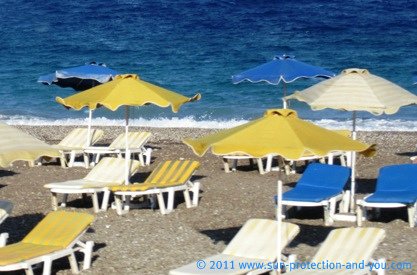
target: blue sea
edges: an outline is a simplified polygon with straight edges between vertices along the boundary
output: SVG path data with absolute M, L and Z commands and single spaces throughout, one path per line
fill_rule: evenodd
M 178 114 L 153 106 L 135 108 L 131 111 L 132 125 L 167 127 L 196 127 L 209 128 L 230 127 L 260 116 L 266 109 L 281 107 L 282 87 L 263 83 L 244 82 L 234 85 L 231 81 L 232 75 L 269 61 L 277 54 L 289 54 L 304 62 L 322 67 L 337 73 L 346 68 L 366 68 L 372 73 L 392 81 L 413 93 L 417 93 L 417 85 L 413 85 L 413 76 L 417 74 L 417 1 L 360 0 L 342 1 L 287 1 L 175 0 L 144 1 L 134 0 L 104 1 L 91 0 L 77 1 L 43 1 L 3 0 L 0 12 L 0 91 L 2 103 L 0 119 L 10 124 L 50 125 L 85 124 L 87 111 L 68 111 L 54 101 L 56 96 L 64 97 L 74 93 L 73 89 L 39 84 L 37 78 L 58 69 L 82 65 L 94 61 L 106 63 L 108 67 L 124 73 L 135 73 L 145 80 L 189 96 L 200 91 L 203 100 L 184 105 Z M 359 113 L 358 128 L 364 130 L 388 130 L 417 131 L 417 106 L 403 107 L 396 115 L 376 117 L 367 113 Z M 313 111 L 305 104 L 293 102 L 290 107 L 296 109 L 301 117 L 331 128 L 349 128 L 351 113 L 331 110 Z M 95 112 L 95 125 L 121 125 L 124 114 L 123 109 L 113 112 L 102 109 Z M 287 85 L 289 92 L 306 88 L 318 82 L 314 80 L 298 80 Z

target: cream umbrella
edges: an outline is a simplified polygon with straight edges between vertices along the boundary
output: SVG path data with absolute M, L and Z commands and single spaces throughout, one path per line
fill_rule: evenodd
M 6 124 L 0 123 L 0 167 L 6 167 L 15 161 L 20 160 L 27 161 L 31 163 L 40 157 L 44 156 L 53 157 L 60 157 L 59 151 L 51 146 L 20 130 Z
M 352 111 L 352 138 L 356 140 L 356 111 L 366 111 L 375 115 L 388 114 L 394 114 L 403 106 L 417 104 L 417 96 L 411 93 L 399 86 L 381 77 L 372 74 L 366 69 L 351 68 L 343 70 L 340 74 L 333 78 L 321 82 L 302 91 L 298 91 L 284 98 L 285 100 L 294 99 L 305 102 L 314 110 L 321 110 L 327 108 L 339 110 Z M 355 209 L 354 208 L 355 178 L 355 154 L 353 151 L 351 163 L 352 168 L 351 187 L 351 210 Z

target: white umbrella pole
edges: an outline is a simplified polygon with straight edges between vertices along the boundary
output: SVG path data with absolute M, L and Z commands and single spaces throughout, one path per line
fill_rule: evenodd
M 282 244 L 281 246 L 282 240 L 281 238 L 282 234 L 282 187 L 283 183 L 281 179 L 279 179 L 277 183 L 277 214 L 276 212 L 277 220 L 277 260 L 278 268 L 277 270 L 278 274 L 281 274 L 281 250 Z
M 125 170 L 125 183 L 126 185 L 129 184 L 130 165 L 129 166 L 130 160 L 130 153 L 128 140 L 129 124 L 129 106 L 125 106 L 125 163 L 126 161 Z
M 91 144 L 92 135 L 91 135 L 92 119 L 92 111 L 93 113 L 92 109 L 89 109 L 88 125 L 87 130 L 87 140 L 86 147 L 89 147 Z
M 350 204 L 350 212 L 354 212 L 355 208 L 355 184 L 356 186 L 355 177 L 356 155 L 356 151 L 352 151 L 351 156 L 351 185 Z M 356 111 L 353 111 L 352 118 L 352 139 L 356 141 Z

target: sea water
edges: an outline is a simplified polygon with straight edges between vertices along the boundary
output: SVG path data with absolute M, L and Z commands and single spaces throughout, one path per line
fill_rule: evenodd
M 131 108 L 131 124 L 141 126 L 221 128 L 235 126 L 262 115 L 266 109 L 282 107 L 282 85 L 244 82 L 234 85 L 231 81 L 232 75 L 269 61 L 277 54 L 289 54 L 304 62 L 323 67 L 336 73 L 351 67 L 364 68 L 399 85 L 413 93 L 417 93 L 417 85 L 413 85 L 413 76 L 417 74 L 417 1 L 384 1 L 380 0 L 324 1 L 246 1 L 206 0 L 148 1 L 130 0 L 108 1 L 87 0 L 81 1 L 43 1 L 3 0 L 0 12 L 0 92 L 1 96 L 0 119 L 10 124 L 49 125 L 75 125 L 86 123 L 87 111 L 69 111 L 54 101 L 56 96 L 64 97 L 75 93 L 72 89 L 38 84 L 36 78 L 61 68 L 77 66 L 93 61 L 106 63 L 108 67 L 123 73 L 135 73 L 145 80 L 189 96 L 199 92 L 203 95 L 201 101 L 185 104 L 176 115 L 168 108 L 164 109 L 154 106 Z M 388 130 L 417 131 L 417 106 L 407 106 L 394 115 L 377 117 L 365 112 L 358 112 L 358 128 L 364 130 Z M 313 111 L 306 104 L 292 101 L 290 107 L 298 111 L 299 116 L 324 126 L 337 129 L 350 127 L 351 113 L 333 110 Z M 123 123 L 124 111 L 122 107 L 116 113 L 101 108 L 94 113 L 94 125 L 119 125 Z M 287 85 L 288 93 L 315 85 L 318 80 L 298 80 Z

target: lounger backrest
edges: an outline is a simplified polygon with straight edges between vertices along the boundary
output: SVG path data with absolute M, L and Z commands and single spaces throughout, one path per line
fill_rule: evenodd
M 377 191 L 400 191 L 417 190 L 417 164 L 402 164 L 400 165 L 393 165 L 382 167 L 379 172 L 376 188 Z
M 133 149 L 134 148 L 139 148 L 143 146 L 150 138 L 152 134 L 149 132 L 129 132 L 128 135 L 128 140 L 129 148 Z M 126 147 L 126 142 L 125 133 L 123 133 L 118 136 L 109 146 L 110 149 L 122 149 Z
M 87 137 L 88 129 L 84 128 L 76 128 L 69 133 L 58 145 L 60 146 L 69 147 L 77 147 L 81 148 L 87 146 Z M 91 132 L 92 137 L 91 140 L 90 145 L 96 144 L 95 143 L 99 140 L 100 140 L 104 133 L 103 130 L 97 129 L 92 129 Z
M 186 160 L 178 160 L 174 161 L 166 161 L 158 165 L 148 177 L 144 183 L 148 183 L 163 187 L 164 184 L 175 183 L 186 183 L 191 177 L 198 168 L 199 168 L 200 164 L 198 161 Z
M 326 261 L 336 263 L 338 262 L 343 263 L 351 262 L 358 263 L 363 260 L 367 265 L 378 245 L 385 237 L 385 232 L 383 229 L 375 228 L 355 228 L 350 228 L 334 229 L 328 236 L 311 262 L 317 262 Z
M 118 158 L 106 157 L 101 159 L 99 163 L 90 171 L 84 179 L 91 181 L 103 182 L 114 183 L 118 183 L 122 184 L 125 180 L 125 170 L 126 160 L 123 158 Z M 132 175 L 138 170 L 140 166 L 140 162 L 136 160 L 130 160 L 130 174 Z
M 331 188 L 339 190 L 343 189 L 347 182 L 350 176 L 351 170 L 347 167 L 336 165 L 332 165 L 316 163 L 313 163 L 308 165 L 307 169 L 306 169 L 297 183 L 296 188 L 303 186 L 316 187 L 327 188 Z
M 85 213 L 61 211 L 50 212 L 40 223 L 39 222 L 36 226 L 22 241 L 22 243 L 26 243 L 42 245 L 55 246 L 66 248 L 82 233 L 83 233 L 94 220 L 94 216 L 90 214 Z
M 277 221 L 265 219 L 249 219 L 227 246 L 223 253 L 224 254 L 241 257 L 261 259 L 269 261 L 274 261 L 277 256 Z M 282 233 L 281 248 L 284 248 L 299 232 L 299 226 L 290 223 L 282 222 Z

